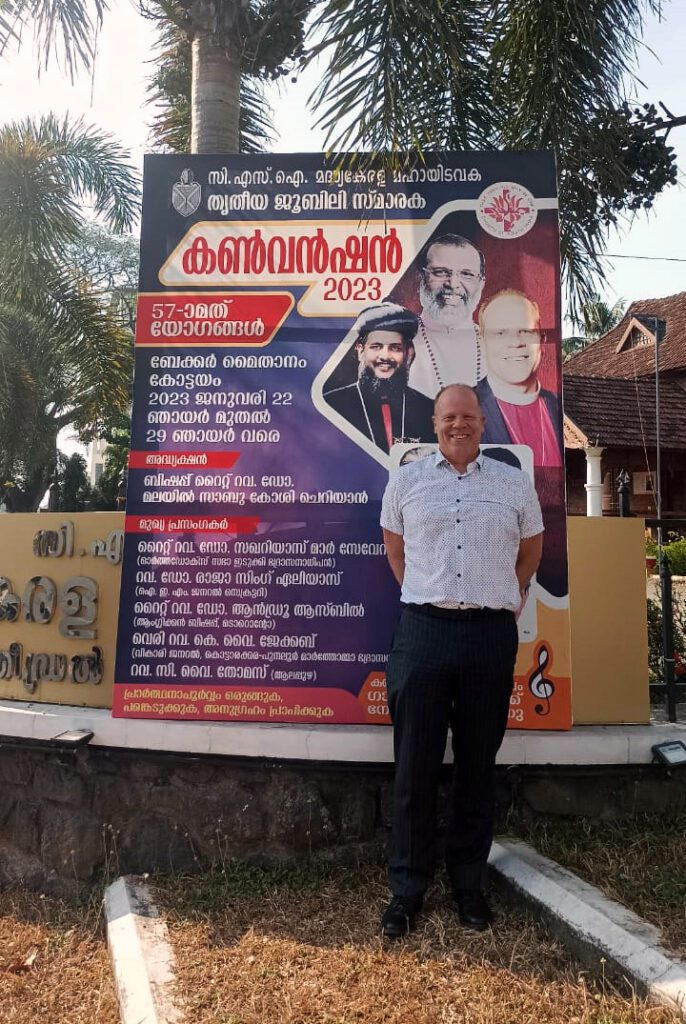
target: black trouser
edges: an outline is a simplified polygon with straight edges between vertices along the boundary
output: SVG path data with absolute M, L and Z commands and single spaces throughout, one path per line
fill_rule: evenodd
M 395 773 L 392 834 L 389 852 L 389 881 L 393 894 L 410 897 L 422 895 L 433 876 L 435 864 L 437 789 L 449 724 L 453 739 L 454 769 L 446 848 L 446 865 L 454 889 L 478 888 L 492 842 L 495 801 L 495 759 L 506 728 L 518 639 L 514 615 L 508 611 L 463 612 L 459 618 L 436 617 L 423 606 L 405 606 L 395 634 L 387 669 L 388 701 L 394 728 Z

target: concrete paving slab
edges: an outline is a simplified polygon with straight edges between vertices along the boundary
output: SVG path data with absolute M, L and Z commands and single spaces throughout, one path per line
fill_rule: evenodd
M 115 984 L 122 1024 L 183 1024 L 185 1017 L 174 996 L 175 961 L 166 926 L 143 879 L 131 875 L 119 878 L 106 889 L 104 901 L 108 944 L 112 961 Z
M 112 718 L 109 709 L 92 709 L 32 702 L 0 700 L 0 737 L 23 738 L 46 741 L 67 730 L 85 728 L 93 730 L 92 746 L 245 757 L 268 757 L 272 760 L 333 761 L 343 763 L 393 764 L 392 729 L 375 725 L 290 725 L 267 723 L 203 722 L 178 722 Z M 552 765 L 588 766 L 651 764 L 653 744 L 678 739 L 686 740 L 686 722 L 677 724 L 660 724 L 596 726 L 576 726 L 568 732 L 552 732 L 508 730 L 498 757 L 498 764 L 535 766 Z
M 555 933 L 574 949 L 575 953 L 596 971 L 603 960 L 618 973 L 629 980 L 639 992 L 677 1010 L 686 1022 L 686 964 L 672 957 L 661 945 L 659 930 L 622 905 L 610 899 L 597 889 L 538 852 L 526 843 L 502 840 L 493 844 L 489 863 L 499 883 L 538 912 Z

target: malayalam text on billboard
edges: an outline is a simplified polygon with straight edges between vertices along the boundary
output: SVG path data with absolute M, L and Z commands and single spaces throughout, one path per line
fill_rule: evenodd
M 550 153 L 434 154 L 396 171 L 321 155 L 149 156 L 145 170 L 132 432 L 114 705 L 115 716 L 267 722 L 388 724 L 383 668 L 398 612 L 398 589 L 386 561 L 379 524 L 380 503 L 390 469 L 436 451 L 431 405 L 440 387 L 460 381 L 477 387 L 486 420 L 483 451 L 531 473 L 544 511 L 544 558 L 519 621 L 520 644 L 509 724 L 516 728 L 568 728 L 571 722 L 564 474 L 562 434 L 558 230 L 554 161 Z

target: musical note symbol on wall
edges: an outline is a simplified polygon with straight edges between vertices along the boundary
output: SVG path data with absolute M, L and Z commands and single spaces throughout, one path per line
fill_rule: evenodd
M 528 687 L 533 696 L 544 703 L 535 704 L 534 710 L 537 715 L 546 716 L 550 711 L 550 699 L 555 691 L 555 686 L 552 680 L 544 676 L 544 671 L 550 660 L 550 652 L 544 643 L 538 647 L 537 654 L 538 667 L 533 670 L 528 679 Z

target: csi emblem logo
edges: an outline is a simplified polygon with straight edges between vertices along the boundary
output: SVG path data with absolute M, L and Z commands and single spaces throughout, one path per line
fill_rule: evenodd
M 482 228 L 495 237 L 511 239 L 521 237 L 533 227 L 537 217 L 536 201 L 530 191 L 520 184 L 512 182 L 499 182 L 485 189 L 478 198 L 476 211 L 477 219 Z
M 193 172 L 189 169 L 185 169 L 181 172 L 180 180 L 173 184 L 171 197 L 173 207 L 180 215 L 187 217 L 195 213 L 200 205 L 201 197 L 201 188 L 200 183 L 194 181 Z

